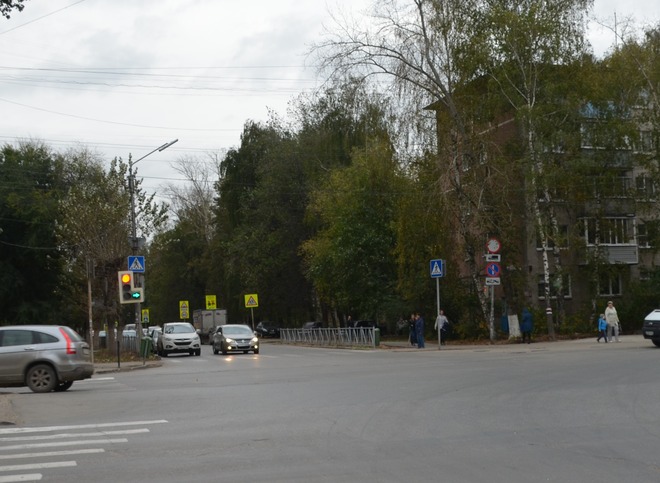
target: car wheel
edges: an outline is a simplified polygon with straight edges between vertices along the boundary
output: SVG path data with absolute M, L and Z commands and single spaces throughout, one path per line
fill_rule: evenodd
M 65 381 L 67 382 L 62 382 L 57 385 L 54 389 L 55 392 L 63 392 L 67 390 L 73 385 L 73 381 Z
M 221 352 L 223 355 L 227 355 L 227 351 L 224 346 L 224 344 L 222 344 L 221 347 Z
M 256 349 L 252 352 L 256 355 L 260 354 L 259 353 L 259 349 Z
M 53 391 L 57 384 L 58 383 L 56 374 L 54 370 L 51 366 L 44 364 L 34 365 L 28 372 L 26 379 L 27 385 L 29 389 L 36 393 L 44 393 Z
M 660 339 L 652 339 L 653 344 L 657 347 L 660 347 Z

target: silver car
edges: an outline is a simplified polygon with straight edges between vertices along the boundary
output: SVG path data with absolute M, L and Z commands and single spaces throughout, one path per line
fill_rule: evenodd
M 226 324 L 228 325 L 219 326 L 213 336 L 213 354 L 221 353 L 225 355 L 229 352 L 240 352 L 247 353 L 251 351 L 255 354 L 259 354 L 259 339 L 249 326 L 241 324 Z
M 184 352 L 190 355 L 201 356 L 201 344 L 200 337 L 197 330 L 189 323 L 183 322 L 164 323 L 162 334 L 158 337 L 157 346 L 157 354 L 166 358 L 171 353 L 179 353 Z
M 24 325 L 22 326 L 8 326 L 0 327 L 0 387 L 19 387 L 26 386 L 34 392 L 41 393 L 53 391 L 65 391 L 71 387 L 74 381 L 90 378 L 94 372 L 89 345 L 72 329 L 66 326 Z

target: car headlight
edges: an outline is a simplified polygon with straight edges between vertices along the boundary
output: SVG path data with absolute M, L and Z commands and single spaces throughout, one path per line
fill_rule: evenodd
M 230 338 L 227 338 L 226 341 L 228 344 L 234 344 L 235 342 L 235 340 Z
M 257 337 L 253 337 L 251 340 L 252 343 L 256 343 L 258 342 L 258 338 Z

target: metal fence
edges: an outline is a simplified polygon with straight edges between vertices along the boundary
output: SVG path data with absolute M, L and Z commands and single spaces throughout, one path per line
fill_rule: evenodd
M 365 327 L 363 328 L 327 328 L 305 329 L 280 329 L 280 340 L 285 343 L 332 347 L 376 347 L 379 343 L 379 330 L 372 327 Z

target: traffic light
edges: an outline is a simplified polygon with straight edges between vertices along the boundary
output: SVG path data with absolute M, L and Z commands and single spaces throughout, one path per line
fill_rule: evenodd
M 119 271 L 118 274 L 119 298 L 121 304 L 136 303 L 140 303 L 144 301 L 144 295 L 142 287 L 136 287 L 135 280 L 135 274 L 131 271 Z

